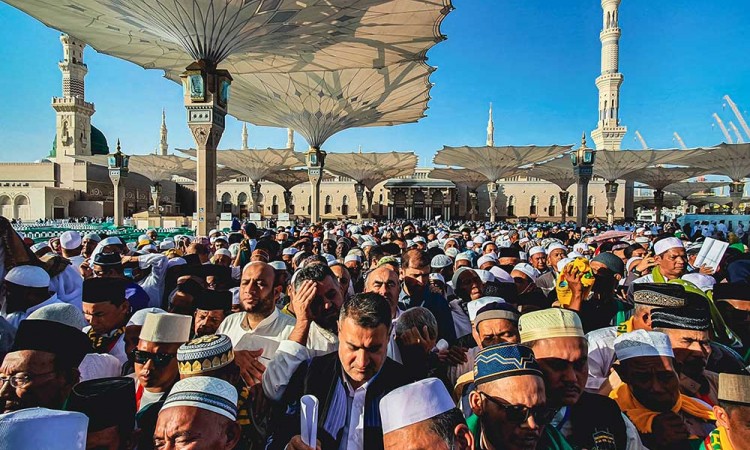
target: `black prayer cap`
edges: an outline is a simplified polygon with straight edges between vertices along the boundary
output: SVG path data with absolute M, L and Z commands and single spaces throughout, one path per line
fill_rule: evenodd
M 711 325 L 710 311 L 706 308 L 686 306 L 687 307 L 669 308 L 659 308 L 652 310 L 651 315 L 652 328 L 678 329 L 704 331 L 709 329 Z
M 62 366 L 67 366 L 73 368 L 78 367 L 87 353 L 93 352 L 89 338 L 81 330 L 58 322 L 46 320 L 28 320 L 22 320 L 19 325 L 11 352 L 26 350 L 33 350 L 53 353 Z
M 232 302 L 232 293 L 228 291 L 204 290 L 194 297 L 193 305 L 196 309 L 209 311 L 214 310 L 220 310 L 227 311 L 231 310 Z
M 117 426 L 122 429 L 132 431 L 135 424 L 136 404 L 134 379 L 130 377 L 113 377 L 88 380 L 77 384 L 73 387 L 67 402 L 66 410 L 80 412 L 89 417 L 88 431 L 93 433 L 113 426 Z
M 122 258 L 120 253 L 114 252 L 109 253 L 99 253 L 95 255 L 94 260 L 94 264 L 105 267 L 108 266 L 122 265 Z
M 750 283 L 746 282 L 734 282 L 730 283 L 716 283 L 713 288 L 713 297 L 714 301 L 725 300 L 733 300 L 750 301 Z
M 520 258 L 520 252 L 518 248 L 514 247 L 502 247 L 498 249 L 498 258 L 504 258 L 509 257 Z
M 667 308 L 683 307 L 687 304 L 685 291 L 684 287 L 676 283 L 633 283 L 633 298 L 634 302 L 639 304 L 658 307 Z
M 115 278 L 90 278 L 83 281 L 82 302 L 87 303 L 95 303 L 110 302 L 116 305 L 120 304 L 126 299 L 125 290 L 126 281 Z

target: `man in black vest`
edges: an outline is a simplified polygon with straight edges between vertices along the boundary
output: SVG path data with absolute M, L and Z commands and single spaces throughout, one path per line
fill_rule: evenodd
M 293 436 L 300 434 L 300 398 L 304 395 L 314 395 L 319 401 L 318 427 L 317 436 L 323 450 L 345 448 L 350 450 L 365 449 L 383 449 L 382 425 L 378 406 L 381 398 L 391 391 L 410 382 L 401 366 L 386 356 L 391 326 L 391 311 L 388 301 L 377 293 L 363 293 L 346 300 L 341 309 L 338 324 L 339 351 L 311 359 L 297 369 L 286 390 L 280 408 L 270 428 L 275 431 L 269 439 L 269 449 L 283 449 Z

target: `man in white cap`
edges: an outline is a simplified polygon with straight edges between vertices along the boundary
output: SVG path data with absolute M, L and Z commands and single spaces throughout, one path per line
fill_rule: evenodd
M 50 278 L 47 272 L 40 267 L 29 265 L 21 265 L 13 268 L 6 274 L 4 282 L 6 301 L 4 307 L 5 318 L 11 326 L 17 329 L 21 321 L 34 311 L 45 306 L 56 303 L 61 303 L 56 294 L 51 292 L 49 286 Z
M 385 450 L 401 450 L 409 448 L 418 448 L 440 450 L 474 450 L 474 439 L 466 424 L 462 413 L 458 410 L 442 382 L 435 378 L 427 378 L 394 390 L 382 398 L 379 406 L 383 424 L 383 442 Z
M 60 243 L 63 256 L 68 259 L 76 270 L 85 259 L 81 254 L 82 248 L 82 239 L 80 233 L 70 230 L 61 234 L 60 239 Z
M 580 318 L 576 312 L 559 308 L 550 308 L 542 310 L 530 312 L 521 316 L 518 325 L 520 332 L 521 342 L 532 349 L 544 374 L 547 405 L 558 409 L 557 415 L 552 419 L 551 425 L 556 427 L 571 445 L 577 448 L 599 448 L 606 443 L 610 448 L 625 449 L 628 442 L 626 435 L 626 426 L 617 404 L 609 398 L 584 391 L 587 379 L 587 343 Z M 640 442 L 637 431 L 633 431 L 633 440 Z
M 61 411 L 43 408 L 30 408 L 5 414 L 0 414 L 0 449 L 9 450 L 35 449 L 40 450 L 86 450 L 86 438 L 89 419 L 85 414 L 79 412 Z
M 703 440 L 714 428 L 715 416 L 710 406 L 702 401 L 680 393 L 678 376 L 675 370 L 672 346 L 668 336 L 659 332 L 638 330 L 619 336 L 614 343 L 616 354 L 620 363 L 615 367 L 623 383 L 609 394 L 616 401 L 621 409 L 635 425 L 641 435 L 642 441 L 650 448 L 691 448 L 690 441 Z
M 528 259 L 530 264 L 542 274 L 546 273 L 548 269 L 547 262 L 547 255 L 544 247 L 540 246 L 536 246 L 529 249 L 528 254 Z
M 102 240 L 98 234 L 94 233 L 90 233 L 83 236 L 82 240 L 82 244 L 81 255 L 86 259 L 90 258 L 96 248 L 98 243 Z
M 723 373 L 719 374 L 719 390 L 718 394 L 719 402 L 713 409 L 717 419 L 717 427 L 704 441 L 701 445 L 700 450 L 737 450 L 741 449 L 750 442 L 750 376 Z
M 566 246 L 558 242 L 553 242 L 546 247 L 546 264 L 549 269 L 549 271 L 543 274 L 536 280 L 536 284 L 546 296 L 555 289 L 556 282 L 559 272 L 557 269 L 558 262 L 567 256 L 568 250 Z
M 155 448 L 183 448 L 182 443 L 189 442 L 192 450 L 233 450 L 239 441 L 241 431 L 237 422 L 237 391 L 229 382 L 213 377 L 199 376 L 184 379 L 175 384 L 159 414 L 153 437 Z
M 674 237 L 666 237 L 655 241 L 653 249 L 655 254 L 654 261 L 656 265 L 650 273 L 634 280 L 633 283 L 664 283 L 681 277 L 687 272 L 687 255 L 682 240 Z

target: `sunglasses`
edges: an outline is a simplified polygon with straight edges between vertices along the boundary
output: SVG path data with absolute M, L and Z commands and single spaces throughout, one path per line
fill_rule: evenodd
M 513 423 L 520 424 L 527 422 L 529 417 L 533 416 L 536 423 L 542 427 L 548 425 L 554 417 L 558 410 L 542 406 L 536 406 L 531 408 L 521 405 L 512 405 L 505 403 L 482 392 L 479 394 L 504 411 L 506 420 Z
M 145 365 L 149 360 L 153 362 L 154 366 L 158 368 L 163 368 L 169 365 L 172 359 L 176 357 L 176 354 L 157 353 L 153 353 L 139 350 L 133 350 L 132 355 L 133 353 L 134 362 L 141 365 Z

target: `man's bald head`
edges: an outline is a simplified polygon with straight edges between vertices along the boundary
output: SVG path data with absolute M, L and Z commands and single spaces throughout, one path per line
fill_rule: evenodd
M 274 307 L 274 303 L 275 294 L 274 289 L 275 272 L 272 266 L 262 261 L 255 261 L 249 263 L 243 268 L 240 285 L 240 303 L 243 310 L 248 313 L 266 316 L 270 314 Z M 275 288 L 280 290 L 282 286 Z
M 398 302 L 400 291 L 399 276 L 397 271 L 388 263 L 374 269 L 368 273 L 366 278 L 364 292 L 375 292 L 385 297 L 388 301 L 394 317 L 398 308 Z

